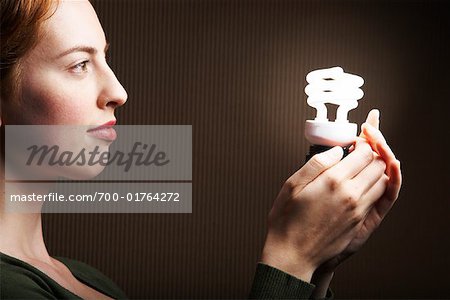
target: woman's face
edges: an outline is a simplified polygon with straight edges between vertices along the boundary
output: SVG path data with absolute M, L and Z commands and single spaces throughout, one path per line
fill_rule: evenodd
M 92 137 L 85 131 L 115 120 L 114 112 L 117 107 L 122 105 L 126 102 L 127 94 L 108 65 L 105 56 L 107 45 L 104 32 L 93 8 L 87 0 L 61 0 L 56 12 L 42 25 L 43 34 L 38 43 L 21 61 L 22 74 L 19 85 L 19 91 L 20 99 L 8 99 L 2 106 L 4 119 L 2 121 L 7 125 L 83 125 L 78 127 L 82 130 L 76 130 L 69 132 L 49 129 L 43 138 L 47 143 L 59 144 L 62 150 L 78 150 L 83 148 L 92 149 L 96 145 L 100 146 L 100 151 L 107 151 L 110 143 Z M 102 165 L 90 166 L 53 168 L 36 172 L 46 178 L 50 176 L 62 176 L 76 178 L 93 177 L 103 170 Z
M 107 45 L 104 32 L 93 8 L 87 0 L 62 0 L 59 5 L 54 15 L 43 24 L 43 30 L 44 34 L 36 46 L 22 59 L 22 76 L 20 84 L 21 101 L 10 101 L 3 107 L 6 111 L 4 122 L 9 125 L 19 124 L 54 125 L 60 124 L 73 125 L 91 125 L 95 127 L 110 121 L 115 120 L 114 113 L 115 108 L 124 104 L 128 95 L 108 65 L 105 56 Z

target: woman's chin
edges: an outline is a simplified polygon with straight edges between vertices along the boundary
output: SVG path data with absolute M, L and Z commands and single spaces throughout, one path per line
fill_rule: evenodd
M 89 166 L 75 166 L 77 167 L 72 166 L 69 168 L 64 168 L 63 172 L 62 172 L 61 176 L 70 180 L 89 180 L 94 178 L 100 174 L 105 168 L 106 167 L 98 164 L 97 165 Z

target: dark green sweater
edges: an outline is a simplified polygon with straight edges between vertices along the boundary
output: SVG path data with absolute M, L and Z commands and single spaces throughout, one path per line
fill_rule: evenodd
M 0 253 L 0 299 L 81 299 L 81 298 L 63 287 L 44 273 L 31 265 L 19 259 Z M 277 269 L 261 263 L 258 263 L 249 297 L 252 299 L 308 299 L 313 292 L 314 286 L 298 279 Z M 105 275 L 96 269 L 82 262 L 62 257 L 54 257 L 66 265 L 72 273 L 78 280 L 96 290 L 115 299 L 126 299 L 127 297 L 121 289 Z M 331 290 L 326 297 L 332 297 Z

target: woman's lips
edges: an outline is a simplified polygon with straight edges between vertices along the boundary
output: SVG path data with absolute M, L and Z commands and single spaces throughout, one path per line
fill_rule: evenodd
M 115 130 L 115 129 L 111 127 L 114 126 L 116 122 L 115 120 L 106 123 L 100 126 L 87 130 L 88 134 L 97 138 L 109 141 L 113 141 L 117 138 L 117 134 Z

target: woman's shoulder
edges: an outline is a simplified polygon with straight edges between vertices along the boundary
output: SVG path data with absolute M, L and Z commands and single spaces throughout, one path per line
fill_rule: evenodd
M 15 264 L 11 264 L 5 261 L 4 256 L 0 261 L 0 299 L 56 299 L 53 294 L 52 289 L 42 277 L 30 270 Z
M 80 299 L 61 286 L 55 281 L 39 270 L 27 263 L 16 258 L 0 253 L 0 299 L 44 299 L 71 298 Z M 64 257 L 57 256 L 53 258 L 64 264 L 76 278 L 84 283 L 117 299 L 126 299 L 127 297 L 123 291 L 107 276 L 97 269 L 84 262 Z

